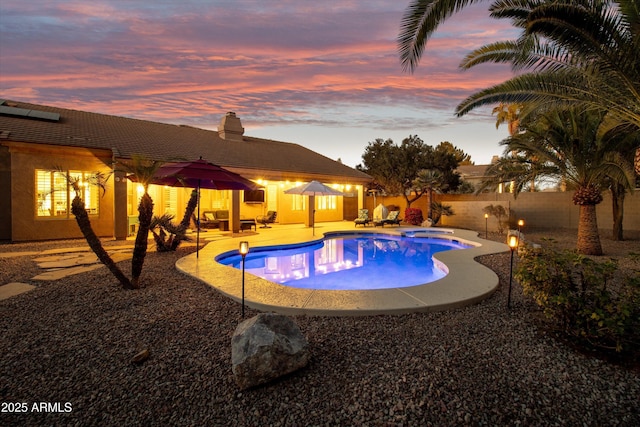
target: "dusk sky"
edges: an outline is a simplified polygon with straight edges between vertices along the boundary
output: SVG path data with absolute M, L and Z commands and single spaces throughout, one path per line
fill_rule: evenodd
M 460 61 L 470 50 L 494 41 L 513 38 L 514 33 L 508 23 L 489 18 L 487 1 L 469 8 L 438 29 L 414 75 L 402 71 L 396 45 L 401 18 L 410 0 L 137 0 L 83 1 L 5 0 L 0 3 L 0 98 L 216 130 L 223 114 L 233 110 L 241 119 L 247 135 L 297 143 L 351 166 L 358 165 L 369 141 L 391 138 L 398 144 L 409 135 L 417 135 L 432 147 L 446 140 L 470 154 L 475 164 L 485 164 L 502 151 L 498 142 L 507 136 L 506 125 L 496 130 L 490 107 L 478 109 L 461 119 L 453 116 L 457 103 L 476 91 L 511 77 L 507 66 L 487 65 L 463 72 L 457 68 Z

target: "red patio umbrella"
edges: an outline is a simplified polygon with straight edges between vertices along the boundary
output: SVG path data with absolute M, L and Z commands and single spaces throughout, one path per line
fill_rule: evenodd
M 172 186 L 180 186 L 192 188 L 199 188 L 225 190 L 254 190 L 262 187 L 236 173 L 230 171 L 201 158 L 195 161 L 173 162 L 167 163 L 163 165 L 158 169 L 152 182 L 154 184 Z
M 197 216 L 199 222 L 200 216 L 200 188 L 223 190 L 255 190 L 262 187 L 238 174 L 211 163 L 201 158 L 199 160 L 178 162 L 170 162 L 163 165 L 157 170 L 151 183 L 156 185 L 179 186 L 197 189 L 197 195 L 198 199 L 197 208 Z M 199 235 L 200 227 L 198 222 L 197 226 L 197 257 L 199 257 Z

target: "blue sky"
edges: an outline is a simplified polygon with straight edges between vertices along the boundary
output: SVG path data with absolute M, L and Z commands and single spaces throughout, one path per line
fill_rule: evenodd
M 417 135 L 431 146 L 447 140 L 468 153 L 476 164 L 488 163 L 493 155 L 501 154 L 500 141 L 507 136 L 506 126 L 496 130 L 490 107 L 481 108 L 462 118 L 454 117 L 455 106 L 470 94 L 511 77 L 507 66 L 487 65 L 463 72 L 457 68 L 460 61 L 470 50 L 491 42 L 514 37 L 509 23 L 489 19 L 486 1 L 467 9 L 440 27 L 413 75 L 402 71 L 395 45 L 401 18 L 410 1 L 340 0 L 315 1 L 311 0 L 247 0 L 187 1 L 153 0 L 61 1 L 28 0 L 0 2 L 0 98 L 213 129 L 228 110 L 240 116 L 247 135 L 297 143 L 353 167 L 359 163 L 368 141 L 391 138 L 398 143 L 410 135 Z

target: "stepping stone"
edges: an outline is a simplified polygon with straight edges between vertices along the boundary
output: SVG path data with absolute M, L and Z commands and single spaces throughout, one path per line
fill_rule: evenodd
M 0 286 L 0 301 L 8 298 L 31 290 L 36 288 L 36 286 L 24 283 L 18 282 L 13 282 Z
M 32 280 L 36 280 L 51 281 L 58 280 L 65 277 L 90 271 L 94 270 L 98 268 L 104 267 L 104 265 L 100 263 L 101 264 L 95 264 L 88 266 L 82 266 L 52 270 L 42 273 L 32 278 Z
M 10 252 L 0 253 L 0 258 L 12 258 L 16 257 L 27 256 L 36 255 L 40 253 L 41 252 L 26 251 L 24 252 Z
M 41 252 L 42 255 L 55 254 L 62 254 L 66 253 L 83 252 L 90 251 L 90 248 L 86 247 L 65 248 L 61 248 L 45 250 Z
M 40 268 L 44 269 L 59 268 L 64 268 L 82 265 L 90 265 L 98 262 L 98 258 L 92 253 L 84 253 L 65 257 L 56 257 L 56 256 L 44 258 L 39 258 L 35 260 Z

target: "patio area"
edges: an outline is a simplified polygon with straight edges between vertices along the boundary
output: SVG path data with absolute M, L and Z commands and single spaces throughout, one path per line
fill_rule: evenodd
M 271 246 L 315 241 L 322 239 L 324 233 L 340 231 L 359 233 L 383 233 L 397 235 L 413 231 L 444 232 L 435 236 L 454 239 L 473 244 L 474 248 L 437 253 L 435 257 L 449 268 L 449 274 L 438 281 L 423 285 L 380 290 L 338 291 L 299 289 L 282 285 L 245 273 L 245 304 L 257 310 L 277 312 L 292 315 L 333 315 L 352 316 L 382 314 L 396 314 L 426 311 L 438 311 L 462 307 L 479 302 L 493 293 L 499 284 L 498 276 L 491 270 L 474 261 L 475 257 L 509 251 L 508 245 L 479 238 L 477 232 L 466 230 L 413 227 L 409 226 L 377 228 L 372 227 L 355 229 L 352 221 L 317 223 L 314 237 L 312 229 L 299 225 L 276 225 L 267 229 L 259 228 L 257 233 L 239 233 L 232 236 L 215 232 L 203 238 L 212 240 L 198 254 L 191 254 L 175 263 L 180 271 L 206 283 L 239 303 L 242 299 L 242 274 L 240 270 L 215 262 L 215 256 L 228 251 L 237 251 L 241 240 L 247 240 L 252 248 L 259 246 Z

